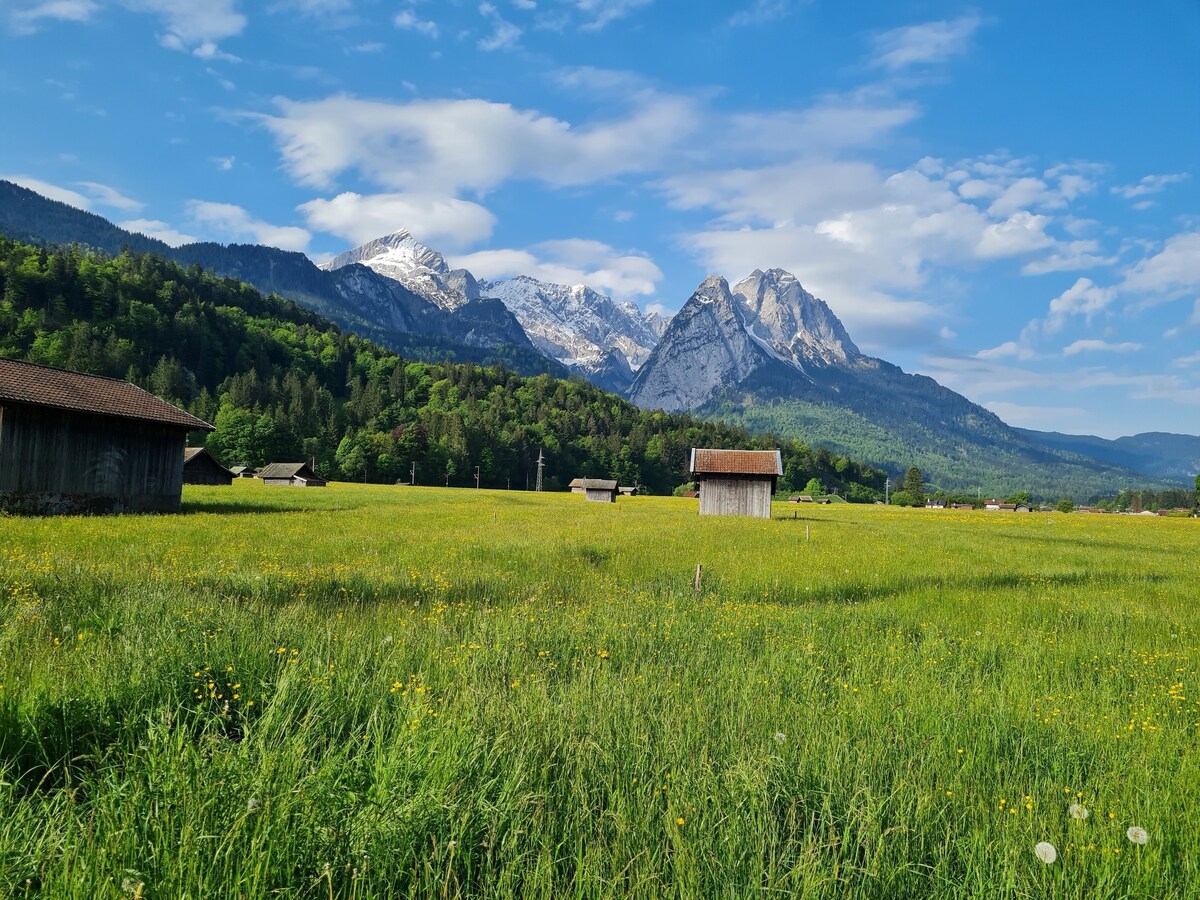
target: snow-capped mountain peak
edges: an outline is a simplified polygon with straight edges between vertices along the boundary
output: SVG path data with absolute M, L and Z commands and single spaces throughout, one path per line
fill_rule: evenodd
M 442 254 L 417 241 L 406 229 L 376 239 L 338 255 L 320 268 L 331 271 L 353 264 L 361 264 L 404 285 L 414 292 L 445 309 L 453 310 L 478 297 L 478 293 L 472 296 L 475 280 L 466 270 L 451 270 Z

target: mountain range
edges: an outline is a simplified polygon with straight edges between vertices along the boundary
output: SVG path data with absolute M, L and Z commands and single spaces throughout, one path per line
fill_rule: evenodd
M 306 305 L 350 330 L 409 356 L 503 363 L 521 373 L 576 374 L 645 408 L 686 411 L 743 425 L 751 430 L 792 436 L 870 461 L 897 474 L 916 464 L 937 487 L 1002 494 L 1025 490 L 1045 498 L 1071 492 L 1082 499 L 1126 486 L 1163 486 L 1182 482 L 1200 468 L 1200 436 L 1160 434 L 1117 439 L 1042 433 L 1010 427 L 989 411 L 924 376 L 908 374 L 888 362 L 862 354 L 828 305 L 804 289 L 795 275 L 779 269 L 757 270 L 732 286 L 719 274 L 708 277 L 670 321 L 582 285 L 553 285 L 525 275 L 489 282 L 450 264 L 403 229 L 348 250 L 318 268 L 304 255 L 256 245 L 192 244 L 174 248 L 8 182 L 0 181 L 0 231 L 18 239 L 60 244 L 79 243 L 116 254 L 124 248 L 156 253 L 187 266 L 194 264 Z

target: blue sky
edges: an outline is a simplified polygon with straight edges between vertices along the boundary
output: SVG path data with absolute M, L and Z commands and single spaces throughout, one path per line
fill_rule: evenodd
M 1200 432 L 1200 6 L 1191 0 L 1146 5 L 1012 2 L 975 6 L 937 0 L 910 3 L 761 0 L 715 3 L 656 0 L 379 0 L 0 0 L 0 96 L 8 126 L 0 134 L 0 175 L 175 244 L 193 239 L 265 243 L 307 252 L 315 261 L 401 227 L 487 279 L 523 272 L 675 311 L 710 271 L 738 280 L 754 268 L 783 267 L 831 305 L 864 351 L 933 377 L 1020 426 L 1113 436 L 1144 431 Z

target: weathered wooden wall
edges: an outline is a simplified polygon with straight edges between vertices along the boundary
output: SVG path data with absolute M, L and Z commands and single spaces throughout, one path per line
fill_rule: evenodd
M 180 507 L 185 430 L 170 426 L 6 402 L 0 409 L 0 507 L 35 513 L 80 512 L 177 512 Z
M 605 502 L 614 503 L 616 492 L 611 490 L 593 489 L 588 489 L 584 491 L 586 500 L 596 502 Z
M 234 476 L 218 464 L 210 457 L 202 453 L 183 465 L 183 483 L 187 484 L 208 485 L 231 485 Z
M 730 475 L 706 475 L 699 481 L 700 515 L 741 515 L 771 518 L 772 479 L 768 478 Z

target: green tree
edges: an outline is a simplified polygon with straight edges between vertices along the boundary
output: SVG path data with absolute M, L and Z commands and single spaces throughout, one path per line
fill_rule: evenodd
M 820 480 L 816 478 L 811 478 L 805 486 L 803 493 L 815 497 L 826 495 L 824 486 Z
M 1198 474 L 1195 479 L 1195 495 L 1196 505 L 1200 507 L 1200 474 Z
M 1075 507 L 1073 499 L 1070 497 L 1063 497 L 1057 502 L 1056 507 L 1057 511 L 1065 513 L 1073 512 Z
M 919 467 L 914 466 L 909 468 L 906 474 L 902 491 L 909 494 L 919 502 L 911 505 L 923 505 L 924 501 L 924 493 L 923 475 Z

